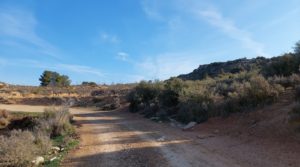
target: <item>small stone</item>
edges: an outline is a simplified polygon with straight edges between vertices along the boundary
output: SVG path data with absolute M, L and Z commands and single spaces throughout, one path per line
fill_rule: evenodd
M 57 157 L 54 157 L 50 159 L 51 162 L 57 159 Z
M 157 141 L 161 142 L 165 141 L 165 137 L 163 136 L 159 138 L 158 137 Z
M 60 148 L 56 146 L 55 146 L 51 148 L 52 150 L 56 151 L 60 151 Z
M 40 166 L 39 165 L 44 163 L 45 161 L 44 157 L 39 156 L 35 158 L 36 159 L 31 162 L 36 166 Z
M 188 124 L 183 127 L 183 130 L 187 130 L 193 127 L 198 123 L 194 122 L 189 122 Z

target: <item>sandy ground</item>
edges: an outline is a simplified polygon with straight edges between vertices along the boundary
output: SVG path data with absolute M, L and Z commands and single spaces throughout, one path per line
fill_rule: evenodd
M 267 166 L 278 167 L 292 166 L 293 167 L 299 166 L 300 162 L 300 143 L 289 137 L 285 139 L 279 138 L 274 138 L 264 135 L 264 131 L 256 133 L 251 130 L 245 132 L 240 129 L 234 129 L 238 125 L 244 125 L 236 122 L 245 121 L 232 118 L 227 119 L 213 120 L 200 125 L 193 130 L 189 131 L 183 131 L 166 123 L 156 123 L 146 119 L 137 114 L 132 114 L 125 111 L 127 109 L 116 111 L 96 111 L 92 109 L 70 109 L 75 116 L 77 129 L 80 135 L 81 142 L 79 148 L 71 152 L 66 158 L 62 165 L 68 167 L 78 166 L 91 167 L 129 166 L 134 167 L 148 167 L 162 166 L 187 167 L 191 166 L 202 167 L 233 167 L 237 166 L 246 167 L 263 167 Z M 44 106 L 25 106 L 13 105 L 7 106 L 0 105 L 0 107 L 14 111 L 43 111 Z M 268 124 L 258 120 L 257 127 L 269 126 Z M 251 127 L 257 123 L 244 124 Z M 233 131 L 224 131 L 224 129 L 233 129 Z

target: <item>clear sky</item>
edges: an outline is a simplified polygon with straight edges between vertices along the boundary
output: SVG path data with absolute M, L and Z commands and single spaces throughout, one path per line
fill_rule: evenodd
M 84 81 L 94 81 L 100 83 L 114 83 L 135 82 L 143 79 L 147 80 L 154 79 L 164 79 L 184 73 L 190 72 L 201 64 L 235 59 L 244 57 L 251 58 L 259 56 L 271 57 L 290 51 L 294 45 L 300 38 L 300 0 L 0 0 L 0 81 L 16 84 L 39 85 L 38 76 L 45 70 L 53 70 L 70 76 L 73 84 L 78 84 Z

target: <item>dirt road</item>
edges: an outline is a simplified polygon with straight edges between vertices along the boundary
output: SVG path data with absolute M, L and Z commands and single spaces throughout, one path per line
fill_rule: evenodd
M 81 113 L 74 115 L 79 127 L 78 129 L 82 140 L 80 148 L 69 155 L 63 166 L 104 166 L 128 166 L 135 167 L 147 166 L 151 167 L 160 166 L 175 166 L 182 167 L 197 166 L 214 167 L 229 166 L 231 167 L 240 166 L 222 155 L 221 156 L 201 146 L 201 143 L 195 142 L 196 136 L 192 133 L 181 131 L 168 125 L 155 123 L 136 115 L 124 112 L 125 111 L 91 111 L 89 112 Z
M 96 111 L 92 109 L 70 109 L 75 116 L 76 124 L 81 140 L 80 147 L 69 154 L 64 161 L 62 166 L 69 167 L 112 167 L 116 166 L 145 167 L 166 167 L 170 166 L 179 167 L 187 167 L 191 166 L 202 167 L 233 167 L 238 166 L 247 167 L 258 166 L 256 167 L 271 166 L 276 167 L 291 166 L 293 167 L 299 165 L 299 143 L 290 143 L 293 148 L 288 147 L 283 143 L 269 143 L 270 140 L 262 141 L 256 139 L 252 139 L 247 136 L 243 139 L 222 134 L 213 129 L 209 131 L 183 131 L 166 123 L 156 123 L 146 119 L 137 114 L 132 114 L 122 110 L 116 111 Z M 26 108 L 26 106 L 18 106 L 12 105 L 10 109 L 16 111 Z M 38 106 L 29 108 L 38 111 L 42 111 L 43 106 Z M 0 107 L 5 108 L 5 106 L 0 105 Z

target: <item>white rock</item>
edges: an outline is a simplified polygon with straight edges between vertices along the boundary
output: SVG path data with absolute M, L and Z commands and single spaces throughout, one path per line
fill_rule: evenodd
M 55 146 L 51 148 L 52 150 L 56 151 L 60 151 L 60 148 Z
M 182 130 L 186 130 L 189 129 L 193 127 L 198 123 L 195 122 L 190 122 L 182 128 L 184 129 Z
M 165 141 L 165 137 L 163 136 L 159 138 L 158 137 L 157 141 L 161 142 Z
M 31 162 L 36 166 L 38 166 L 46 161 L 45 160 L 43 157 L 39 156 L 35 158 L 36 159 Z
M 50 159 L 51 162 L 57 159 L 57 157 L 54 157 Z

